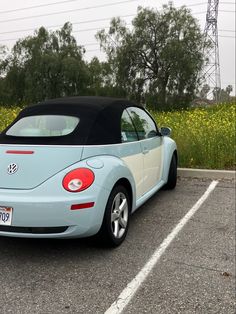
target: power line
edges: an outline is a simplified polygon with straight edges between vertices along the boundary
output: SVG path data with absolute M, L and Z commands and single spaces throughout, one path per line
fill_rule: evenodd
M 44 17 L 49 16 L 56 15 L 73 12 L 78 11 L 83 11 L 97 8 L 101 8 L 111 6 L 113 6 L 126 3 L 140 1 L 138 0 L 124 0 L 126 1 L 121 1 L 113 3 L 108 3 L 95 6 L 92 6 L 81 8 L 67 10 L 56 12 L 44 14 L 37 15 L 31 16 L 22 17 L 11 19 L 4 20 L 0 21 L 0 23 L 10 22 L 22 20 L 31 19 L 40 17 Z
M 0 11 L 0 14 L 3 14 L 15 12 L 28 10 L 38 8 L 52 6 L 60 4 L 63 4 L 73 2 L 82 1 L 80 0 L 62 0 L 64 1 L 59 1 L 47 4 L 43 4 L 26 7 L 13 9 L 10 10 Z M 202 3 L 191 4 L 186 7 L 192 7 L 201 5 L 205 5 L 205 2 L 200 2 Z M 222 2 L 225 3 L 227 4 L 227 2 Z
M 52 6 L 60 4 L 64 4 L 67 3 L 81 1 L 79 0 L 62 0 L 64 1 L 59 1 L 47 4 L 34 5 L 34 6 L 20 8 L 8 10 L 2 11 L 0 11 L 0 14 L 3 14 L 15 12 L 28 10 L 38 8 Z M 186 7 L 192 7 L 201 5 L 205 5 L 205 2 L 200 2 L 202 3 L 191 4 Z
M 102 27 L 102 28 L 100 27 L 90 28 L 78 30 L 73 31 L 73 33 L 85 32 L 89 31 L 93 31 L 103 29 L 107 29 L 111 26 L 106 26 L 108 27 Z M 16 41 L 20 39 L 19 37 L 17 38 L 12 38 L 4 39 L 0 40 L 0 42 L 7 41 Z M 127 26 L 130 25 L 132 24 L 127 24 Z
M 188 9 L 188 7 L 192 7 L 196 6 L 205 5 L 205 2 L 200 2 L 202 3 L 196 3 L 187 5 L 183 5 L 186 6 Z M 177 8 L 178 8 L 178 7 L 177 6 Z M 180 8 L 180 7 L 179 6 L 179 8 Z
M 71 32 L 76 33 L 85 32 L 98 30 L 103 29 L 107 29 L 110 27 L 108 26 L 106 27 L 99 27 L 89 28 L 78 30 L 74 30 Z M 73 25 L 87 23 L 94 21 L 101 21 L 108 20 L 111 18 L 106 18 L 102 19 L 93 20 L 78 22 L 72 23 Z M 16 41 L 21 38 L 17 37 L 19 38 L 12 38 L 4 39 L 0 39 L 0 42 L 11 41 Z M 219 29 L 220 32 L 235 32 L 235 30 L 231 30 Z M 235 38 L 235 36 L 221 35 L 219 35 L 219 37 L 228 38 Z M 51 25 L 53 26 L 49 26 L 46 28 L 57 27 L 62 26 L 60 25 Z M 131 17 L 136 15 L 125 15 L 123 16 L 119 16 L 122 17 Z M 132 25 L 131 23 L 127 23 L 127 26 L 131 26 Z M 36 29 L 27 29 L 27 31 L 34 30 Z M 4 33 L 0 33 L 1 34 L 6 34 Z M 25 29 L 24 31 L 26 31 Z M 15 32 L 14 30 L 13 32 Z
M 193 15 L 200 14 L 206 14 L 206 11 L 203 11 L 199 12 L 194 12 Z
M 110 27 L 108 26 L 106 27 L 99 27 L 89 28 L 78 30 L 73 30 L 72 33 L 76 33 L 92 31 L 103 29 L 107 29 Z M 17 38 L 15 38 L 1 39 L 0 42 L 11 41 L 16 41 L 20 39 L 19 37 Z M 226 38 L 235 38 L 234 36 L 220 35 L 219 36 L 219 37 Z M 233 30 L 225 30 L 221 29 L 218 31 L 225 32 L 236 32 Z M 131 23 L 127 23 L 127 26 L 131 26 L 132 25 Z M 78 22 L 76 23 L 72 23 L 75 24 L 79 24 L 83 22 Z M 51 27 L 56 27 L 55 25 L 53 26 L 48 26 Z M 130 16 L 133 16 L 131 15 L 127 15 L 127 17 Z M 126 16 L 120 16 L 122 17 L 126 17 Z
M 74 25 L 90 23 L 102 21 L 109 20 L 113 18 L 111 17 L 107 18 L 97 19 L 83 21 L 79 22 L 71 22 L 72 25 Z M 3 34 L 7 34 L 23 32 L 29 31 L 33 31 L 37 28 L 26 28 L 28 29 L 23 29 L 10 31 L 0 32 L 1 36 Z M 62 24 L 59 24 L 55 25 L 51 25 L 44 27 L 47 29 L 56 27 L 60 27 L 64 25 Z M 128 15 L 123 15 L 119 16 L 120 18 L 133 17 L 137 15 L 135 14 L 130 14 Z M 201 14 L 206 13 L 205 11 L 203 12 L 197 12 L 193 14 Z M 197 3 L 199 4 L 194 4 L 195 7 L 195 5 L 199 5 L 202 3 Z
M 89 20 L 77 22 L 73 22 L 72 25 L 74 25 L 90 23 L 109 20 L 113 17 L 108 17 L 106 18 Z M 96 27 L 94 28 L 89 28 L 78 30 L 73 31 L 73 33 L 85 32 L 90 31 L 98 30 L 102 28 L 106 29 L 110 27 Z M 1 35 L 4 34 L 16 33 L 35 30 L 37 28 L 27 28 L 29 29 L 13 30 L 15 31 L 0 32 Z M 16 41 L 21 38 L 20 37 L 16 38 L 1 39 L 0 42 L 12 41 Z M 130 1 L 125 0 L 127 1 L 122 1 L 111 4 L 104 4 L 101 6 L 114 5 L 126 2 L 131 2 Z M 63 24 L 57 24 L 59 25 L 53 25 L 47 26 L 44 28 L 51 28 L 63 26 Z M 128 15 L 118 16 L 122 18 L 130 17 L 134 17 L 136 15 L 134 14 L 130 14 Z M 188 6 L 195 6 L 204 4 L 206 3 L 196 3 Z M 236 32 L 233 30 L 221 30 L 219 31 L 228 32 Z M 234 36 L 226 36 L 221 35 L 220 37 L 230 38 L 234 38 Z M 196 12 L 193 14 L 205 14 L 206 12 L 204 11 L 202 12 Z M 89 9 L 87 8 L 82 8 L 78 10 Z M 131 25 L 133 24 L 127 24 L 127 26 Z M 95 6 L 93 7 L 88 7 L 91 8 L 95 8 Z M 130 0 L 132 1 L 138 1 L 136 0 Z M 62 1 L 65 2 L 69 2 L 67 1 Z M 78 0 L 74 0 L 72 1 L 76 1 Z M 0 21 L 0 22 L 4 22 L 2 21 Z
M 217 10 L 220 12 L 233 13 L 235 13 L 236 11 L 234 10 Z
M 219 31 L 226 32 L 235 32 L 235 30 L 231 30 L 219 29 Z
M 93 31 L 103 29 L 108 29 L 109 27 L 109 26 L 107 27 L 102 27 L 102 28 L 100 27 L 90 28 L 78 30 L 73 31 L 73 33 L 85 32 L 89 31 Z M 20 39 L 19 36 L 18 38 L 14 38 L 4 39 L 0 40 L 0 42 L 7 41 L 16 41 Z
M 13 19 L 4 20 L 0 21 L 0 23 L 9 22 L 13 22 L 15 21 L 28 19 L 41 17 L 55 15 L 67 13 L 77 11 L 89 10 L 90 9 L 99 8 L 121 4 L 131 2 L 138 1 L 140 0 L 127 0 L 125 1 L 120 1 L 115 3 L 105 4 L 94 6 L 82 8 L 67 10 L 51 13 L 46 14 L 42 14 L 34 16 L 21 17 Z M 4 32 L 0 32 L 0 34 L 4 34 L 15 33 L 23 31 L 30 31 L 36 29 L 34 28 L 29 28 L 31 29 L 26 29 L 11 31 Z M 72 1 L 79 1 L 77 0 L 68 0 L 66 1 L 56 2 L 51 4 L 28 7 L 29 8 L 37 7 L 42 6 L 47 6 L 60 3 L 64 3 Z M 206 4 L 202 2 L 202 3 L 191 4 L 186 7 L 190 7 L 202 5 Z M 45 28 L 57 27 L 62 26 L 62 24 L 58 25 L 48 26 Z M 98 19 L 100 20 L 96 20 L 86 21 L 89 22 L 106 20 L 104 19 Z M 10 10 L 8 11 L 0 12 L 0 13 L 11 12 L 16 11 L 14 10 Z M 197 12 L 193 14 L 203 14 L 206 12 L 204 11 L 202 12 Z M 78 24 L 87 23 L 85 22 L 81 22 L 77 23 L 71 23 L 74 24 Z M 131 15 L 128 16 L 135 16 L 135 14 Z M 20 9 L 15 9 L 18 10 L 22 10 Z M 124 16 L 119 16 L 122 17 Z
M 0 11 L 0 14 L 10 13 L 14 12 L 23 11 L 36 8 L 52 6 L 54 5 L 67 3 L 72 2 L 76 2 L 81 0 L 63 0 L 65 1 L 60 1 L 52 3 L 46 4 L 37 5 L 33 6 L 20 8 L 3 11 Z
M 30 19 L 35 18 L 47 16 L 62 14 L 77 11 L 90 10 L 88 9 L 100 8 L 110 6 L 112 6 L 125 3 L 138 1 L 140 0 L 128 0 L 124 1 L 120 1 L 115 3 L 102 4 L 100 5 L 87 7 L 61 11 L 52 13 L 43 14 L 32 16 L 21 17 L 17 18 L 4 20 L 0 21 L 0 23 L 17 21 L 20 20 Z M 7 13 L 31 9 L 35 8 L 52 6 L 53 5 L 66 3 L 71 2 L 75 2 L 79 0 L 63 0 L 65 1 L 60 1 L 52 3 L 47 4 L 43 4 L 34 6 L 21 8 L 10 10 L 4 11 L 0 11 L 0 14 Z M 200 3 L 190 4 L 185 7 L 192 7 L 196 6 L 205 5 L 205 4 L 206 3 L 202 2 Z M 218 11 L 223 12 L 233 13 L 236 11 L 228 10 L 220 10 Z M 224 4 L 235 4 L 232 2 L 221 2 Z M 206 12 L 204 12 L 197 12 L 193 14 L 202 14 Z M 19 31 L 14 31 L 17 32 Z
M 73 33 L 77 33 L 91 31 L 103 29 L 107 29 L 110 27 L 108 26 L 109 27 L 95 28 L 90 28 L 78 30 L 73 31 Z M 12 41 L 16 41 L 22 38 L 9 38 L 7 39 L 1 39 L 0 42 Z M 235 36 L 219 35 L 218 35 L 219 37 L 226 38 L 234 38 L 235 40 Z M 127 26 L 128 26 L 132 24 L 127 24 Z M 90 46 L 93 43 L 89 43 Z
M 227 38 L 232 38 L 236 39 L 236 37 L 234 36 L 222 35 L 218 35 L 218 37 Z
M 70 23 L 73 25 L 83 24 L 96 22 L 110 20 L 112 19 L 112 17 L 106 17 L 108 18 L 97 19 L 83 21 Z M 27 28 L 29 29 L 13 30 L 15 31 L 0 32 L 0 34 L 6 34 L 22 32 L 29 31 L 33 31 L 36 29 L 34 28 Z M 60 24 L 56 25 L 51 25 L 44 28 L 50 28 L 59 27 L 63 26 L 63 24 Z M 120 16 L 118 17 L 125 18 L 129 17 L 133 17 L 136 15 L 134 14 L 129 14 L 131 15 L 126 15 Z
M 91 23 L 101 21 L 109 20 L 113 17 L 109 17 L 109 18 L 96 19 L 83 21 L 79 22 L 72 22 L 72 25 L 83 24 L 87 23 Z M 7 34 L 23 32 L 29 31 L 33 31 L 38 28 L 26 28 L 28 29 L 23 29 L 10 31 L 0 32 L 0 34 Z M 44 27 L 48 29 L 49 28 L 60 27 L 64 25 L 62 24 L 59 24 L 55 25 L 51 25 Z M 129 17 L 133 17 L 137 14 L 129 14 L 131 15 L 126 15 L 120 16 L 118 17 L 124 18 Z M 189 6 L 196 6 L 206 4 L 204 3 L 198 3 L 194 4 L 190 4 Z M 70 0 L 68 1 L 56 2 L 59 3 L 73 1 L 78 1 L 76 0 Z M 205 13 L 205 11 L 203 12 L 197 12 L 193 14 L 201 14 Z M 109 5 L 114 5 L 119 3 L 114 3 L 116 4 L 111 4 Z M 130 0 L 133 1 L 139 1 L 137 0 Z M 5 21 L 0 21 L 0 23 L 3 22 Z M 128 2 L 130 1 L 125 1 Z M 84 9 L 86 8 L 81 8 Z M 54 4 L 56 4 L 55 2 Z M 93 8 L 95 8 L 94 6 Z M 62 12 L 64 12 L 63 10 Z

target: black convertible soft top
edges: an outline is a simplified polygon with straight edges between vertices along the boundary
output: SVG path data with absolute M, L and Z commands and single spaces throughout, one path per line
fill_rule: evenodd
M 62 145 L 96 145 L 121 143 L 121 117 L 124 110 L 128 107 L 140 107 L 125 99 L 121 99 L 102 97 L 93 97 L 79 96 L 77 97 L 71 97 L 49 100 L 40 103 L 23 109 L 13 123 L 4 130 L 0 135 L 0 144 L 17 144 Z M 63 136 L 45 137 L 19 137 L 6 135 L 7 130 L 19 120 L 24 117 L 37 115 L 63 115 L 79 117 L 80 121 L 78 125 L 72 133 Z

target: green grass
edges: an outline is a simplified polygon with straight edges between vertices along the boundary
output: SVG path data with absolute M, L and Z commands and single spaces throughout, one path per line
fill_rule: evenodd
M 236 104 L 220 104 L 222 105 L 213 106 L 209 108 L 200 108 L 171 112 L 152 112 L 152 114 L 156 120 L 159 127 L 162 126 L 169 126 L 172 130 L 172 137 L 177 143 L 179 155 L 179 166 L 183 167 L 213 169 L 235 169 L 235 124 L 236 116 L 235 118 Z M 0 107 L 0 131 L 4 129 L 17 115 L 21 108 L 12 108 Z

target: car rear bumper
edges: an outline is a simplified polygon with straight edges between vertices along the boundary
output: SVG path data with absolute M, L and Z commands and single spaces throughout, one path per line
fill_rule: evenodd
M 0 225 L 0 236 L 35 238 L 73 238 L 90 236 L 97 233 L 101 226 L 108 197 L 109 197 L 109 191 L 95 185 L 82 193 L 71 193 L 64 191 L 60 194 L 47 192 L 45 195 L 40 189 L 28 190 L 0 190 L 0 207 L 13 207 L 12 220 L 11 226 Z M 91 203 L 95 203 L 93 207 L 76 210 L 71 210 L 71 206 L 77 204 Z

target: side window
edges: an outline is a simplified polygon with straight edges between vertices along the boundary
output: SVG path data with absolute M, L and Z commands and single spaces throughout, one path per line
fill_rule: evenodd
M 130 115 L 138 134 L 138 136 L 140 140 L 150 138 L 157 136 L 157 130 L 156 126 L 154 122 L 148 114 L 143 110 L 139 108 L 133 107 L 129 107 L 131 108 L 128 108 L 129 115 Z
M 131 119 L 129 115 L 125 109 L 124 111 L 121 118 L 121 136 L 122 142 L 129 142 L 138 141 L 138 137 L 136 131 L 134 127 Z

